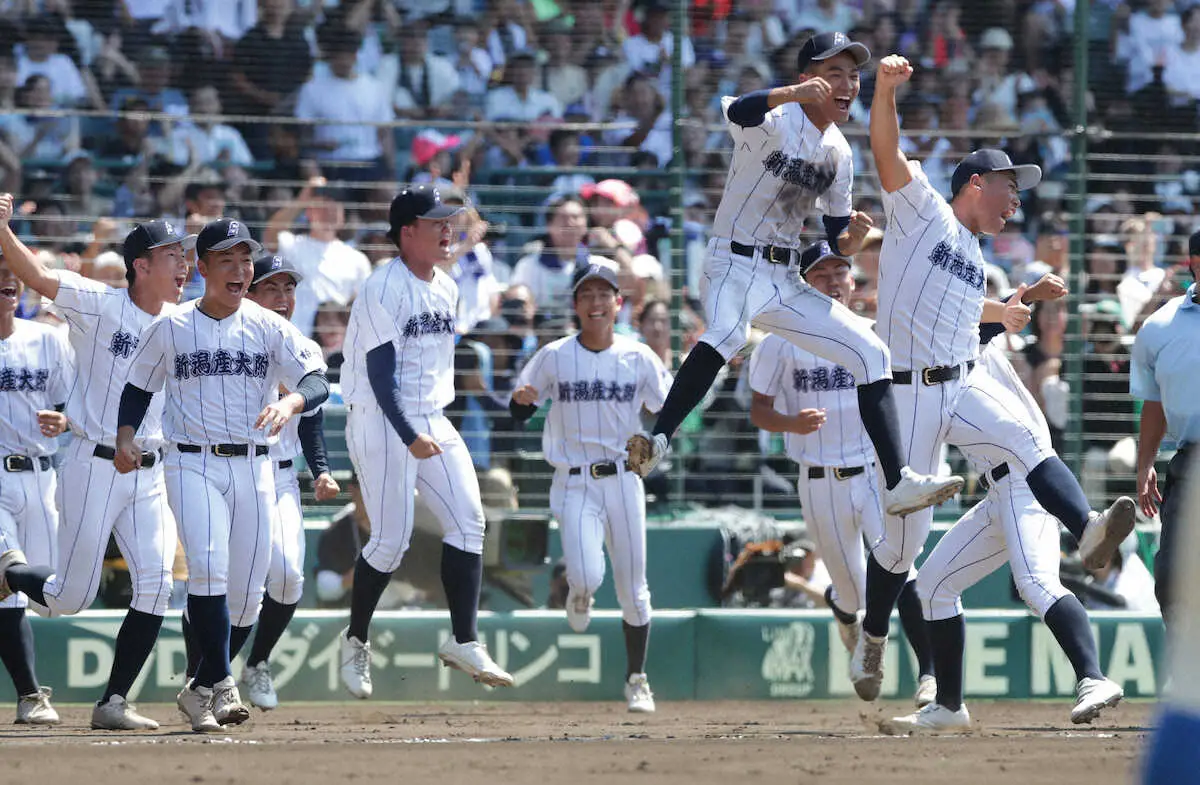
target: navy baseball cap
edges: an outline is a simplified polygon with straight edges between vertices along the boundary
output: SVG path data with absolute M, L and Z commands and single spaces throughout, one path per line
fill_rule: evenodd
M 1031 164 L 1015 165 L 1006 153 L 1000 150 L 984 148 L 970 153 L 956 167 L 951 180 L 951 198 L 955 198 L 961 189 L 970 179 L 971 175 L 1010 171 L 1015 173 L 1017 188 L 1022 191 L 1036 187 L 1041 181 L 1042 171 L 1039 166 Z
M 247 226 L 244 222 L 236 219 L 222 218 L 210 222 L 205 225 L 196 237 L 195 244 L 197 257 L 202 257 L 210 251 L 222 251 L 243 243 L 248 246 L 252 254 L 260 254 L 263 249 L 260 243 L 253 239 Z
M 799 269 L 802 276 L 818 263 L 829 258 L 840 260 L 848 266 L 853 266 L 850 258 L 836 252 L 828 241 L 822 240 L 809 245 L 802 253 L 799 262 Z
M 572 285 L 572 294 L 576 293 L 583 284 L 590 280 L 602 280 L 612 286 L 614 290 L 619 291 L 617 272 L 613 265 L 605 260 L 589 260 L 588 264 L 579 268 L 574 275 Z
M 845 33 L 840 32 L 819 33 L 808 39 L 799 51 L 797 64 L 799 72 L 804 72 L 814 62 L 818 62 L 831 58 L 844 51 L 853 55 L 859 68 L 864 65 L 872 58 L 870 52 L 866 45 L 851 40 Z
M 1190 256 L 1200 256 L 1200 228 L 1189 237 L 1188 246 L 1188 251 Z
M 298 284 L 302 281 L 303 277 L 289 260 L 277 254 L 266 254 L 256 258 L 253 263 L 254 269 L 252 286 L 276 275 L 285 274 L 291 276 L 294 282 Z
M 158 219 L 134 225 L 133 229 L 128 233 L 123 242 L 122 251 L 124 259 L 127 264 L 132 264 L 135 259 L 146 257 L 149 251 L 156 248 L 178 243 L 184 243 L 194 239 L 194 236 L 184 235 L 176 228 L 174 224 L 164 219 Z
M 410 225 L 419 220 L 442 220 L 461 212 L 464 208 L 460 206 L 443 204 L 440 193 L 436 187 L 428 183 L 418 185 L 408 186 L 392 200 L 389 210 L 389 220 L 391 232 L 394 236 L 401 227 Z

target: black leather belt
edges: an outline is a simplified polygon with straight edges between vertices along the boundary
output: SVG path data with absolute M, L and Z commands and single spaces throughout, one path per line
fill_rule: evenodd
M 794 256 L 798 258 L 799 253 L 793 249 L 779 246 L 759 246 L 758 249 L 761 253 L 762 258 L 772 264 L 790 264 Z M 731 240 L 730 248 L 733 253 L 745 257 L 754 257 L 756 247 L 752 245 L 745 245 Z
M 829 470 L 833 477 L 838 480 L 844 480 L 864 473 L 866 468 L 862 466 L 841 468 L 835 467 Z M 826 475 L 826 467 L 808 467 L 808 479 L 823 479 Z
M 9 455 L 4 457 L 3 466 L 5 471 L 10 472 L 35 471 L 35 459 L 28 456 L 18 455 Z M 49 471 L 52 465 L 49 457 L 42 456 L 38 456 L 36 466 L 40 466 L 41 471 Z
M 289 469 L 293 467 L 295 461 L 288 459 L 290 460 L 282 460 L 278 462 L 278 468 L 282 470 Z
M 985 492 L 990 491 L 991 487 L 1005 477 L 1010 473 L 1010 466 L 1005 462 L 996 466 L 988 472 L 983 473 L 979 479 L 979 485 Z
M 180 453 L 200 453 L 209 450 L 214 456 L 227 458 L 234 457 L 243 457 L 248 455 L 251 445 L 243 444 L 218 444 L 205 447 L 189 444 L 177 444 Z M 268 447 L 264 445 L 253 445 L 255 456 L 262 456 L 268 454 Z
M 149 468 L 154 466 L 157 461 L 161 459 L 161 450 L 154 451 L 143 451 L 141 454 L 142 460 L 140 468 Z M 93 451 L 93 457 L 99 458 L 105 460 L 114 460 L 116 453 L 115 448 L 104 445 L 97 445 Z
M 586 467 L 591 477 L 597 479 L 613 476 L 618 473 L 618 466 L 616 462 L 608 461 L 610 462 L 598 462 Z M 585 467 L 571 467 L 568 473 L 572 476 L 581 475 L 584 471 Z M 628 462 L 623 462 L 624 471 L 631 471 Z
M 918 372 L 907 370 L 893 370 L 892 375 L 892 380 L 894 384 L 908 385 L 913 383 L 913 373 L 918 373 L 925 386 L 930 386 L 945 383 L 960 378 L 962 365 L 953 365 L 951 366 L 940 366 L 922 369 Z M 974 367 L 976 362 L 972 360 L 966 363 L 968 374 Z

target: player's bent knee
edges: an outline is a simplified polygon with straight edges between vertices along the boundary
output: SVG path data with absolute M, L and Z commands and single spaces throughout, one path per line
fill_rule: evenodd
M 1045 614 L 1055 603 L 1069 592 L 1056 577 L 1049 577 L 1024 576 L 1014 579 L 1018 593 L 1029 609 L 1040 618 L 1044 618 Z
M 632 626 L 643 626 L 650 623 L 652 611 L 649 588 L 644 586 L 632 598 L 626 592 L 618 592 L 618 603 L 622 610 L 623 621 Z
M 296 605 L 303 596 L 303 576 L 290 576 L 287 581 L 281 584 L 268 583 L 265 594 L 276 602 L 283 605 Z

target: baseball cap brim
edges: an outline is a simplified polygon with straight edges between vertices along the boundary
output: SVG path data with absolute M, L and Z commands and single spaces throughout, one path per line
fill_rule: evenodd
M 601 280 L 619 292 L 620 288 L 614 271 L 604 271 L 597 270 L 589 272 L 578 279 L 574 284 L 572 291 L 573 295 L 587 282 L 593 280 Z
M 165 239 L 155 244 L 149 246 L 146 250 L 152 250 L 156 248 L 163 247 L 178 243 L 186 249 L 194 247 L 197 235 L 192 234 L 186 235 L 176 235 Z
M 1018 190 L 1022 191 L 1031 189 L 1035 187 L 1041 182 L 1042 176 L 1042 171 L 1039 166 L 1031 164 L 1015 165 L 993 169 L 994 172 L 1013 172 L 1016 176 L 1016 182 Z
M 304 280 L 304 276 L 298 271 L 294 269 L 288 269 L 283 268 L 269 271 L 258 277 L 252 278 L 252 285 L 254 285 L 279 275 L 286 275 L 291 277 L 297 285 Z
M 858 66 L 864 66 L 871 58 L 870 51 L 863 43 L 854 41 L 848 41 L 847 43 L 831 47 L 822 52 L 810 57 L 809 62 L 819 62 L 833 57 L 843 52 L 850 52 L 854 57 Z
M 853 262 L 850 258 L 836 253 L 829 253 L 819 257 L 806 268 L 805 273 L 811 270 L 819 264 L 826 260 L 832 259 L 844 263 L 847 267 L 852 266 Z
M 239 244 L 246 244 L 250 249 L 252 254 L 257 254 L 263 251 L 263 246 L 258 242 L 254 240 L 241 237 L 230 237 L 207 248 L 207 252 L 227 250 L 234 247 Z
M 461 205 L 439 204 L 422 215 L 416 217 L 419 220 L 442 220 L 458 214 L 464 211 L 465 207 Z

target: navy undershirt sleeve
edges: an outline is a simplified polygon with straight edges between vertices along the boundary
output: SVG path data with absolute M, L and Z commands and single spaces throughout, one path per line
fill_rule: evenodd
M 727 110 L 727 116 L 729 120 L 743 127 L 755 127 L 761 124 L 770 110 L 768 99 L 770 90 L 765 89 L 745 94 L 734 100 Z
M 119 402 L 118 417 L 118 427 L 130 426 L 136 431 L 140 426 L 147 412 L 153 396 L 152 393 L 127 382 L 124 388 Z
M 396 360 L 394 345 L 389 341 L 367 352 L 366 357 L 368 379 L 379 406 L 405 445 L 410 445 L 417 439 L 417 434 L 405 416 L 402 407 L 400 390 L 395 380 Z
M 318 410 L 315 414 L 301 418 L 298 424 L 298 433 L 301 446 L 305 459 L 314 478 L 330 471 L 327 456 L 327 450 L 323 428 L 324 414 L 322 410 Z

